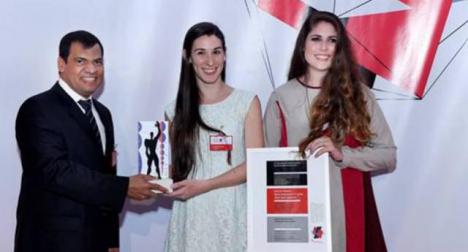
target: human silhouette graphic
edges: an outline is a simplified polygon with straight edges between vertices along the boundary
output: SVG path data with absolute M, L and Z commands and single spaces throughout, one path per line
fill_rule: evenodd
M 155 168 L 158 176 L 158 179 L 161 179 L 160 171 L 159 166 L 159 160 L 158 156 L 156 152 L 157 142 L 161 134 L 161 131 L 159 122 L 156 122 L 155 126 L 157 127 L 158 131 L 158 132 L 154 138 L 154 132 L 150 132 L 150 138 L 146 139 L 145 138 L 144 144 L 146 149 L 145 151 L 147 158 L 147 175 L 151 175 L 151 165 L 154 161 Z

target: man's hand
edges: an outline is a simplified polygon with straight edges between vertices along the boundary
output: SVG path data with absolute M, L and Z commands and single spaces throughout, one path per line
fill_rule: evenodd
M 140 174 L 138 175 L 134 175 L 129 178 L 129 184 L 127 194 L 129 198 L 137 200 L 143 200 L 154 197 L 158 194 L 152 191 L 153 190 L 160 191 L 166 193 L 168 190 L 162 186 L 154 183 L 150 183 L 151 180 L 155 180 L 155 177 L 147 175 Z
M 112 151 L 112 156 L 111 161 L 112 159 L 111 163 L 112 167 L 115 167 L 117 164 L 117 160 L 118 152 L 115 150 Z

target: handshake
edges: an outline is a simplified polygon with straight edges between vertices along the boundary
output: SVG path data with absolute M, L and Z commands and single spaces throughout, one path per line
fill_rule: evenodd
M 145 200 L 154 197 L 159 193 L 154 191 L 159 191 L 163 193 L 167 193 L 170 191 L 163 186 L 150 181 L 157 179 L 153 176 L 140 174 L 129 177 L 129 183 L 127 191 L 127 197 L 136 200 Z

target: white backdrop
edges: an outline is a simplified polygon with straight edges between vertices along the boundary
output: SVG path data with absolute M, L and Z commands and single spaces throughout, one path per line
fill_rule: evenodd
M 209 21 L 218 24 L 225 34 L 227 42 L 227 82 L 234 87 L 250 90 L 258 94 L 264 107 L 274 82 L 277 86 L 286 80 L 287 69 L 297 31 L 257 8 L 254 0 L 144 0 L 126 1 L 104 0 L 99 1 L 83 0 L 54 1 L 50 0 L 0 0 L 0 48 L 1 52 L 0 69 L 1 100 L 0 105 L 0 159 L 2 163 L 0 179 L 1 214 L 0 221 L 0 251 L 13 251 L 15 213 L 20 184 L 21 168 L 14 133 L 14 125 L 17 109 L 27 97 L 50 88 L 57 78 L 56 63 L 59 39 L 67 32 L 79 29 L 89 30 L 100 38 L 105 49 L 106 83 L 100 99 L 113 113 L 119 156 L 118 170 L 122 176 L 137 173 L 137 121 L 161 119 L 165 105 L 175 97 L 180 66 L 180 59 L 183 37 L 187 29 L 196 22 Z M 468 219 L 464 217 L 468 211 L 467 193 L 468 189 L 468 159 L 466 144 L 468 140 L 468 101 L 465 97 L 468 92 L 468 45 L 468 1 L 453 1 L 442 38 L 448 38 L 441 42 L 436 54 L 423 100 L 404 100 L 387 99 L 380 102 L 394 135 L 398 148 L 398 169 L 392 174 L 378 176 L 373 179 L 377 202 L 389 251 L 466 251 L 468 247 Z M 121 251 L 155 252 L 162 251 L 171 204 L 169 200 L 162 200 L 137 204 L 128 201 L 121 217 Z M 410 8 L 404 4 L 410 1 L 333 1 L 303 1 L 319 9 L 342 11 L 338 6 L 362 8 L 362 13 L 382 12 Z M 378 76 L 376 82 L 386 82 Z

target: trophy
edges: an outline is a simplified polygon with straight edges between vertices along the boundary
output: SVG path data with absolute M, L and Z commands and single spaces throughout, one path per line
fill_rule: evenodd
M 156 179 L 150 182 L 156 183 L 167 188 L 170 192 L 173 181 L 170 177 L 170 148 L 168 131 L 169 125 L 168 121 L 140 121 L 138 124 L 138 165 L 140 173 L 156 177 Z

